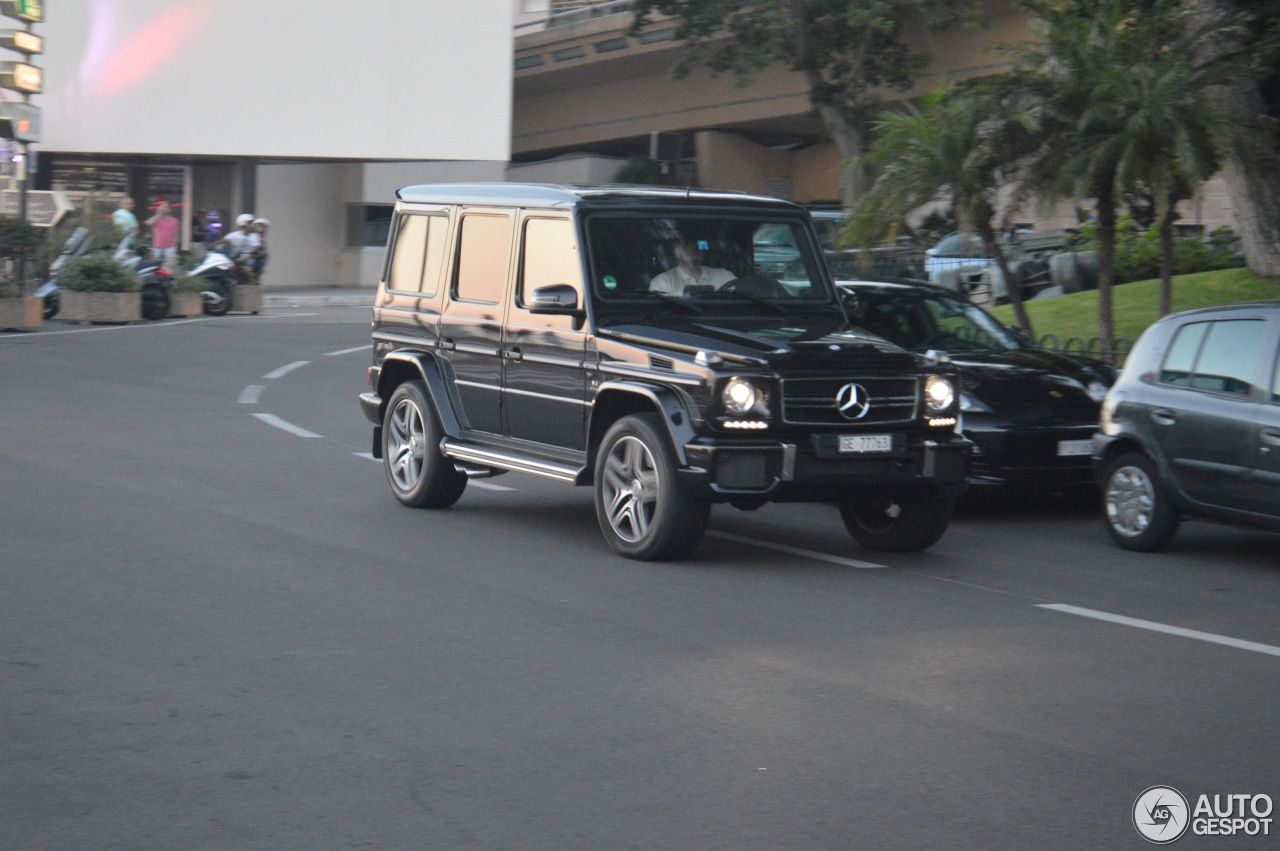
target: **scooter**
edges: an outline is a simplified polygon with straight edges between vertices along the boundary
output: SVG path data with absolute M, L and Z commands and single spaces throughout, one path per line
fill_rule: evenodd
M 235 288 L 246 279 L 249 273 L 241 262 L 231 257 L 211 244 L 202 262 L 189 272 L 189 276 L 203 278 L 206 282 L 206 288 L 202 293 L 205 313 L 212 316 L 223 316 L 231 309 Z
M 85 227 L 77 227 L 64 243 L 63 252 L 50 263 L 50 279 L 35 290 L 34 295 L 42 299 L 42 317 L 47 320 L 56 316 L 60 308 L 60 287 L 57 276 L 70 258 L 88 253 L 92 246 L 89 229 Z

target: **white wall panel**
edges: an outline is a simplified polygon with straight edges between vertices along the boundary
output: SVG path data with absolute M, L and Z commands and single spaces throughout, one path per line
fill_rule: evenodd
M 59 0 L 45 4 L 47 20 L 35 28 L 45 39 L 47 53 L 37 61 L 45 70 L 45 92 L 34 99 L 44 109 L 44 149 L 63 151 L 392 159 L 508 160 L 509 156 L 513 41 L 512 0 L 162 0 Z

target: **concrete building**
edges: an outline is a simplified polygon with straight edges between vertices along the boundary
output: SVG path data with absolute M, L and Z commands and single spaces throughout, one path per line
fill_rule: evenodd
M 439 180 L 502 180 L 509 157 L 513 35 L 512 0 L 370 0 L 366 2 L 318 4 L 309 0 L 220 0 L 60 0 L 46 4 L 45 20 L 33 28 L 45 40 L 45 53 L 33 62 L 44 69 L 43 92 L 32 99 L 43 111 L 44 126 L 31 187 L 62 190 L 77 204 L 92 196 L 108 211 L 125 193 L 136 198 L 139 212 L 169 199 L 188 223 L 197 211 L 215 211 L 225 226 L 241 211 L 270 218 L 270 262 L 264 281 L 275 288 L 376 282 L 393 192 L 402 185 Z
M 675 134 L 681 139 L 689 175 L 700 185 L 772 195 L 804 203 L 837 201 L 840 161 L 810 103 L 806 79 L 777 65 L 763 71 L 751 85 L 742 88 L 731 75 L 716 76 L 697 68 L 684 80 L 673 80 L 670 71 L 682 48 L 673 38 L 675 23 L 659 19 L 636 36 L 628 32 L 632 22 L 629 0 L 526 0 L 516 26 L 511 179 L 575 179 L 583 173 L 619 168 L 630 157 L 648 155 L 652 132 Z M 982 29 L 937 33 L 922 29 L 913 35 L 916 47 L 932 56 L 932 63 L 911 91 L 885 93 L 888 98 L 914 98 L 957 80 L 1007 68 L 999 47 L 1028 40 L 1032 36 L 1026 11 L 1005 0 L 983 0 L 990 24 Z M 1220 179 L 1208 182 L 1199 201 L 1181 204 L 1182 224 L 1208 230 L 1233 223 L 1233 213 Z M 1053 229 L 1079 224 L 1074 203 L 1046 209 L 1030 204 L 1010 213 L 1010 223 Z

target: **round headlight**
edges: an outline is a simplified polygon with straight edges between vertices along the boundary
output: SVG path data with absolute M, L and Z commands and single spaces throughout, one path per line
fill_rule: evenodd
M 956 393 L 955 386 L 951 380 L 943 376 L 931 375 L 927 380 L 925 386 L 925 395 L 926 407 L 930 413 L 940 413 L 952 407 L 956 399 Z
M 760 400 L 760 392 L 749 380 L 738 377 L 733 377 L 725 385 L 721 394 L 721 402 L 725 410 L 732 415 L 742 415 L 754 409 Z
M 1091 381 L 1086 388 L 1089 396 L 1094 402 L 1102 402 L 1108 391 L 1108 386 L 1099 381 Z

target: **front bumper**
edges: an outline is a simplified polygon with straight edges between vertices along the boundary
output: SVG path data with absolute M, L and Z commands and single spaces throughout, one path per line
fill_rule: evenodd
M 769 441 L 730 443 L 707 441 L 684 446 L 688 465 L 680 470 L 682 485 L 700 497 L 722 502 L 814 501 L 839 500 L 883 492 L 926 491 L 945 496 L 959 495 L 965 489 L 973 445 L 968 440 L 947 436 L 946 440 L 918 439 L 905 440 L 894 451 L 877 454 L 841 454 L 821 437 L 804 444 Z
M 1004 486 L 1045 488 L 1068 487 L 1094 484 L 1092 438 L 1097 428 L 1096 424 L 1039 428 L 972 428 L 967 421 L 964 435 L 976 444 L 969 482 L 976 486 Z

